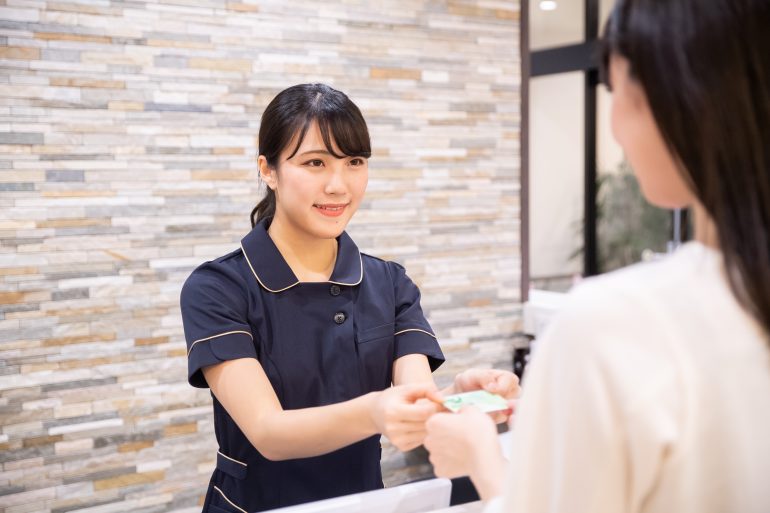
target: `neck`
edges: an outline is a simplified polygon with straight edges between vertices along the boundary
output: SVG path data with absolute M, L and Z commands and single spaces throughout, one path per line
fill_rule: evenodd
M 699 203 L 695 203 L 692 208 L 694 215 L 694 240 L 698 241 L 706 246 L 718 249 L 720 248 L 717 230 L 711 218 L 703 207 Z
M 299 230 L 280 216 L 276 214 L 268 230 L 269 235 L 284 259 L 300 282 L 311 282 L 328 281 L 333 271 L 337 255 L 337 241 L 333 239 L 321 239 Z

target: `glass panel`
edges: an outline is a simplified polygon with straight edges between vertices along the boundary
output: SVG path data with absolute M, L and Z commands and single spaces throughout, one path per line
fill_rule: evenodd
M 582 261 L 584 202 L 583 168 L 584 162 L 584 77 L 581 71 L 533 78 L 530 82 L 530 179 L 529 191 L 530 211 L 530 278 L 533 288 L 545 290 L 562 291 L 569 288 L 575 276 L 582 272 Z
M 624 158 L 622 149 L 612 137 L 610 117 L 611 111 L 611 94 L 601 85 L 597 90 L 597 158 L 598 196 L 597 235 L 599 272 L 607 272 L 652 257 L 657 253 L 665 253 L 668 249 L 672 231 L 672 216 L 670 211 L 654 207 L 644 200 L 632 170 Z
M 600 0 L 600 4 L 599 6 L 600 10 L 599 27 L 599 36 L 602 35 L 605 23 L 611 12 L 615 4 L 615 0 Z
M 585 0 L 530 0 L 530 50 L 535 50 L 572 44 L 583 43 L 585 34 L 584 21 L 584 8 Z

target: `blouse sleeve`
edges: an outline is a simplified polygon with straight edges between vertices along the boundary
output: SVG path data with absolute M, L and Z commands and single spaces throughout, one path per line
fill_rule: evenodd
M 243 358 L 258 358 L 252 332 L 248 322 L 248 299 L 246 291 L 237 274 L 214 263 L 207 263 L 195 270 L 187 280 L 182 288 L 180 302 L 184 330 L 187 346 L 188 368 L 188 381 L 193 387 L 208 388 L 201 368 L 225 361 Z
M 394 360 L 409 354 L 422 354 L 427 355 L 432 372 L 434 371 L 443 363 L 445 359 L 433 330 L 424 315 L 420 303 L 420 291 L 407 275 L 403 267 L 392 262 L 391 273 L 394 281 L 395 301 L 395 333 Z

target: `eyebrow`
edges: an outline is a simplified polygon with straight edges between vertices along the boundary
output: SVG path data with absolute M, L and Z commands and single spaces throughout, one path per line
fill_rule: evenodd
M 302 156 L 310 154 L 319 154 L 332 155 L 329 151 L 321 149 L 312 149 L 314 150 L 309 150 L 298 155 Z

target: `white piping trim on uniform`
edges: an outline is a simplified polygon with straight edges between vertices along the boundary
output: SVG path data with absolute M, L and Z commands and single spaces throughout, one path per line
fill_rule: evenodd
M 237 509 L 241 512 L 244 513 L 248 513 L 247 511 L 241 508 L 234 503 L 216 486 L 212 487 L 232 506 Z
M 360 267 L 360 276 L 358 281 L 354 283 L 344 283 L 340 282 L 328 281 L 328 283 L 346 286 L 355 286 L 359 285 L 362 281 L 363 277 L 363 265 L 361 253 L 359 251 Z
M 241 242 L 241 249 L 252 272 L 259 284 L 266 290 L 273 293 L 278 293 L 289 289 L 301 283 L 299 280 L 292 284 L 284 288 L 276 290 L 269 288 L 263 283 L 254 269 Z M 360 276 L 358 281 L 354 283 L 348 283 L 329 281 L 325 282 L 327 283 L 346 286 L 357 286 L 362 282 L 363 276 L 363 265 L 361 253 L 359 251 L 360 269 Z
M 436 335 L 433 334 L 425 330 L 419 329 L 413 328 L 415 329 L 406 329 L 395 333 L 394 336 L 395 336 L 408 332 L 413 332 L 415 331 L 424 333 L 436 339 L 437 339 Z
M 241 248 L 243 253 L 252 272 L 256 279 L 262 287 L 270 292 L 275 293 L 282 292 L 291 288 L 301 283 L 298 281 L 291 285 L 282 289 L 276 290 L 271 289 L 266 286 L 260 279 L 253 267 L 243 246 L 241 242 Z
M 224 454 L 220 451 L 218 449 L 217 453 L 227 459 L 234 462 L 246 467 L 248 466 L 247 464 L 230 457 Z
M 234 330 L 236 331 L 231 331 L 222 333 L 208 337 L 199 339 L 194 341 L 191 345 L 188 351 L 187 356 L 189 356 L 193 348 L 197 343 L 209 340 L 231 334 L 239 333 L 246 334 L 253 340 L 252 334 L 246 331 L 238 330 Z

